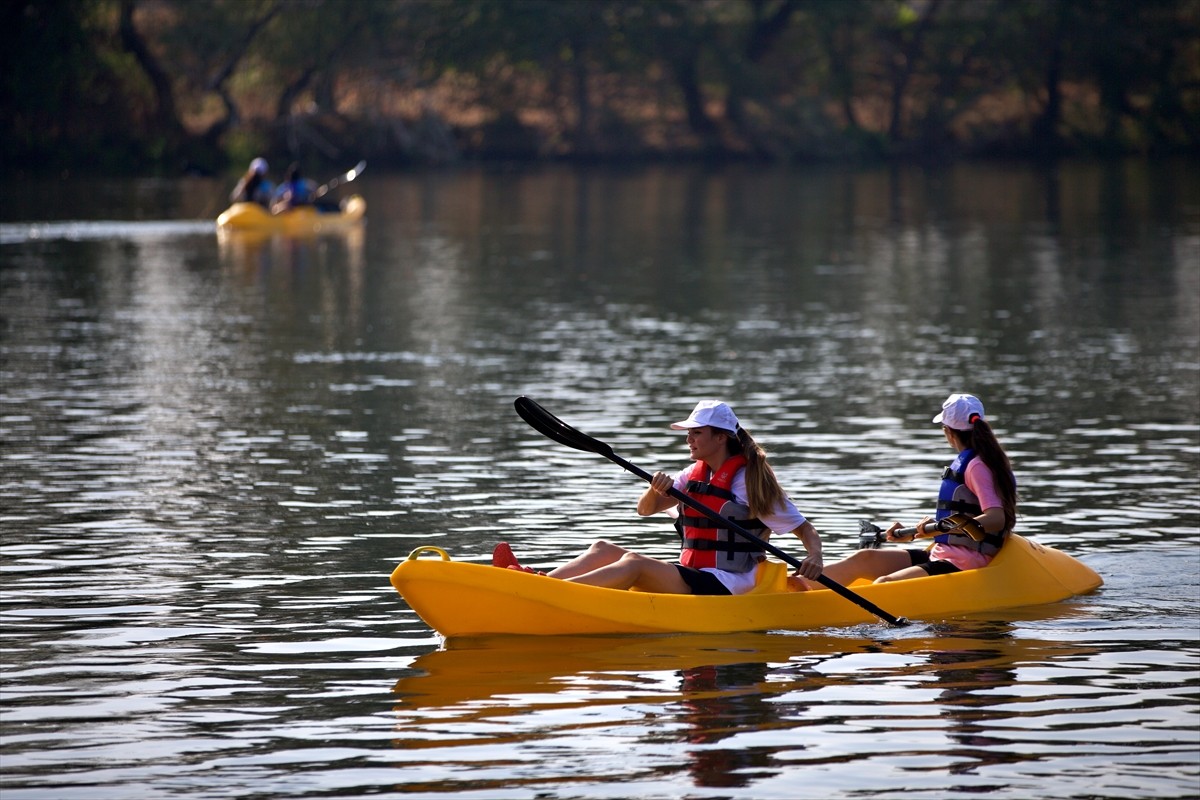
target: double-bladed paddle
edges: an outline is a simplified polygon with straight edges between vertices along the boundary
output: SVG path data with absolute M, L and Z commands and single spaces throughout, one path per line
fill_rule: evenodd
M 313 198 L 318 199 L 322 197 L 330 191 L 345 183 L 355 180 L 366 169 L 366 161 L 362 160 L 352 168 L 346 172 L 332 179 L 328 182 L 320 186 L 314 191 Z
M 926 525 L 924 532 L 919 532 L 917 527 L 899 529 L 894 532 L 896 542 L 907 541 L 919 538 L 935 537 L 945 533 L 966 535 L 975 541 L 982 541 L 986 535 L 982 526 L 976 519 L 965 513 L 959 512 Z M 860 520 L 860 549 L 876 548 L 887 542 L 886 530 L 866 520 Z
M 647 482 L 652 482 L 652 475 L 614 453 L 609 445 L 579 431 L 556 417 L 530 398 L 521 395 L 514 402 L 517 413 L 533 428 L 549 438 L 573 449 L 602 455 Z M 673 487 L 668 494 L 673 498 L 719 523 L 795 568 L 799 568 L 801 564 L 798 560 L 715 511 L 694 500 Z M 908 625 L 908 620 L 890 614 L 856 593 L 822 574 L 816 580 L 822 585 L 894 626 Z

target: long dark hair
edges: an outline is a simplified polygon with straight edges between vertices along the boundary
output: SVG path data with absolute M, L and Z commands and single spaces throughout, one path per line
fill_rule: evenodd
M 747 458 L 746 473 L 747 498 L 751 514 L 755 518 L 774 512 L 782 505 L 786 495 L 768 461 L 766 452 L 743 427 L 739 427 L 735 434 L 731 435 L 724 431 L 727 435 L 727 450 L 730 456 L 741 454 Z
M 1005 518 L 1005 531 L 1010 531 L 1015 527 L 1017 507 L 1017 491 L 1010 460 L 988 423 L 979 415 L 972 415 L 972 429 L 966 431 L 949 428 L 961 444 L 972 450 L 990 470 L 993 476 L 996 489 L 1001 499 Z

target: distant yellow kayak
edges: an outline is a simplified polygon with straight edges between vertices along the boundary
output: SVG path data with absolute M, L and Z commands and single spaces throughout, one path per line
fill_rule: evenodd
M 827 588 L 797 593 L 786 591 L 786 564 L 772 561 L 760 566 L 764 573 L 753 593 L 735 596 L 704 596 L 650 593 L 599 588 L 488 565 L 455 561 L 441 548 L 426 546 L 415 549 L 391 574 L 391 584 L 426 623 L 445 637 L 509 634 L 552 635 L 652 633 L 713 633 L 811 629 L 878 621 L 871 613 Z M 887 611 L 910 619 L 932 621 L 1009 608 L 1058 602 L 1096 589 L 1104 583 L 1097 573 L 1071 556 L 1011 533 L 1000 553 L 983 569 L 881 584 L 858 581 L 848 588 Z
M 301 206 L 275 215 L 259 204 L 246 202 L 236 203 L 217 216 L 217 225 L 220 230 L 241 230 L 300 235 L 345 230 L 361 223 L 365 217 L 367 203 L 360 195 L 353 195 L 342 202 L 340 211 L 323 211 L 314 206 Z

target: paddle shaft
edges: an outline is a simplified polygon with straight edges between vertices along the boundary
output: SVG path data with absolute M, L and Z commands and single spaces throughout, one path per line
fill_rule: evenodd
M 365 160 L 360 162 L 347 172 L 332 179 L 328 182 L 318 187 L 314 192 L 314 200 L 322 197 L 330 191 L 343 183 L 347 183 L 352 181 L 365 170 L 366 164 Z
M 736 523 L 672 487 L 667 494 L 692 509 L 700 512 L 797 569 L 801 566 L 801 562 L 789 554 L 757 536 Z M 844 586 L 821 574 L 816 580 L 822 585 L 884 620 L 895 627 L 909 624 L 906 619 L 896 617 Z M 648 483 L 652 481 L 652 475 L 609 450 L 605 450 L 602 454 Z
M 973 518 L 961 513 L 957 513 L 951 516 L 926 525 L 925 532 L 921 534 L 917 527 L 899 529 L 894 532 L 895 536 L 911 539 L 932 537 L 945 533 L 957 533 L 968 536 L 976 541 L 982 541 L 984 537 L 983 528 Z

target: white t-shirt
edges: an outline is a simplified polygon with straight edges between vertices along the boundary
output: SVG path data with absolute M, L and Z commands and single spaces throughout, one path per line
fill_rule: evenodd
M 804 524 L 806 519 L 786 495 L 783 504 L 772 512 L 759 517 L 769 531 L 779 533 L 789 533 Z M 747 592 L 755 586 L 756 570 L 739 573 L 726 571 L 716 568 L 702 568 L 703 571 L 711 573 L 734 595 Z M 735 473 L 730 487 L 735 502 L 748 507 L 745 476 L 745 466 Z M 690 467 L 675 478 L 674 489 L 685 493 Z M 677 516 L 676 506 L 668 511 L 672 516 Z

